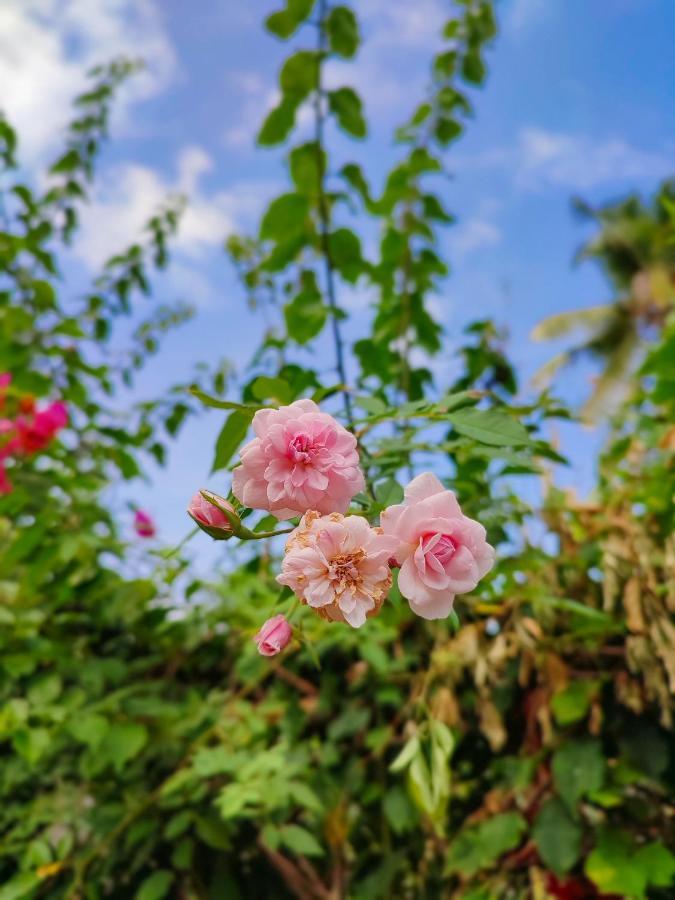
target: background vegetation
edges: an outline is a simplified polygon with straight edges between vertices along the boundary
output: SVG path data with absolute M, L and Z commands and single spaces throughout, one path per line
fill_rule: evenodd
M 649 202 L 634 198 L 593 211 L 597 233 L 583 252 L 606 272 L 615 296 L 605 306 L 541 323 L 540 338 L 583 327 L 588 337 L 559 363 L 592 352 L 605 366 L 584 414 L 604 420 L 607 436 L 591 500 L 556 489 L 550 466 L 562 460 L 547 439 L 547 420 L 570 416 L 548 389 L 523 402 L 497 323 L 479 319 L 467 329 L 463 347 L 449 349 L 427 302 L 449 271 L 437 238 L 453 217 L 443 204 L 444 151 L 461 135 L 471 113 L 471 92 L 486 76 L 486 50 L 496 33 L 489 0 L 463 0 L 445 26 L 445 47 L 432 61 L 428 94 L 398 131 L 399 161 L 380 190 L 369 184 L 357 162 L 334 169 L 326 123 L 357 139 L 367 137 L 366 114 L 354 89 L 325 87 L 325 61 L 357 55 L 360 34 L 354 9 L 317 0 L 289 0 L 265 25 L 276 38 L 305 38 L 305 48 L 289 55 L 279 74 L 280 99 L 258 134 L 262 146 L 287 144 L 288 190 L 269 204 L 257 234 L 229 240 L 228 249 L 248 296 L 272 316 L 238 397 L 225 396 L 224 372 L 207 373 L 150 404 L 132 405 L 124 395 L 166 332 L 186 318 L 187 310 L 158 307 L 119 354 L 120 324 L 167 257 L 182 209 L 173 201 L 155 215 L 137 242 L 110 260 L 88 294 L 73 301 L 59 277 L 59 248 L 77 238 L 78 210 L 86 199 L 115 91 L 135 66 L 120 60 L 94 71 L 88 91 L 78 98 L 67 146 L 38 191 L 15 176 L 16 138 L 9 122 L 0 121 L 0 155 L 4 169 L 0 217 L 0 370 L 12 374 L 1 400 L 7 422 L 48 400 L 67 403 L 70 425 L 45 447 L 25 456 L 0 449 L 10 486 L 0 499 L 0 582 L 1 898 L 43 897 L 234 898 L 557 898 L 673 896 L 673 694 L 675 687 L 675 542 L 673 520 L 675 425 L 675 189 L 666 183 Z M 230 467 L 256 409 L 311 395 L 358 435 L 370 489 L 355 504 L 370 516 L 397 499 L 410 474 L 431 467 L 456 491 L 466 512 L 484 522 L 499 559 L 491 575 L 447 623 L 417 620 L 397 595 L 361 631 L 323 621 L 304 609 L 292 648 L 272 661 L 259 656 L 251 639 L 263 619 L 288 603 L 275 581 L 280 546 L 260 540 L 236 554 L 216 585 L 194 579 L 180 547 L 159 552 L 124 546 L 105 495 L 113 481 L 137 478 L 149 458 L 164 460 L 167 442 L 205 404 L 225 411 L 212 468 Z M 340 286 L 359 283 L 375 296 L 371 329 L 351 347 L 344 341 Z M 332 383 L 298 361 L 298 348 L 311 346 L 330 334 L 337 362 Z M 455 383 L 434 383 L 432 357 L 452 351 L 463 363 Z M 541 509 L 529 508 L 518 489 L 525 477 L 545 485 Z M 311 110 L 314 138 L 293 143 L 299 108 Z M 263 531 L 274 522 L 252 516 L 246 524 Z

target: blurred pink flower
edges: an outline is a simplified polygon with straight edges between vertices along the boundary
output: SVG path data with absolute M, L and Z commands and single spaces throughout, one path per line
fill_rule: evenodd
M 134 518 L 134 528 L 138 536 L 145 538 L 153 537 L 156 533 L 156 526 L 151 516 L 147 513 L 140 510 L 136 510 Z
M 494 565 L 495 550 L 486 542 L 485 528 L 477 522 L 463 515 L 453 492 L 446 489 L 434 474 L 427 472 L 415 478 L 405 490 L 405 503 L 387 508 L 382 514 L 381 523 L 385 534 L 395 537 L 400 543 L 394 554 L 396 564 L 400 566 L 398 585 L 401 593 L 408 601 L 414 613 L 428 619 L 446 618 L 452 609 L 455 594 L 470 592 Z
M 288 519 L 314 509 L 321 513 L 345 512 L 353 496 L 364 488 L 364 479 L 360 468 L 355 438 L 331 416 L 322 412 L 312 400 L 302 399 L 282 408 L 258 410 L 253 419 L 253 427 L 256 437 L 240 450 L 242 464 L 233 471 L 233 493 L 244 505 L 252 508 L 269 510 L 279 519 Z
M 226 515 L 203 496 L 201 492 L 197 492 L 192 498 L 187 510 L 192 519 L 205 531 L 213 537 L 221 538 L 232 535 L 232 527 Z M 227 509 L 237 516 L 236 512 L 230 503 L 223 498 L 210 492 L 206 491 L 212 497 L 223 507 Z
M 292 638 L 292 628 L 284 616 L 280 614 L 267 620 L 254 638 L 257 645 L 259 653 L 265 656 L 272 656 L 276 655 L 286 647 Z
M 16 427 L 15 445 L 11 448 L 29 455 L 45 448 L 53 439 L 58 431 L 68 424 L 68 414 L 66 405 L 59 401 L 51 404 L 43 410 L 39 410 L 30 416 L 18 416 L 15 423 Z
M 333 621 L 345 621 L 356 629 L 364 624 L 367 618 L 378 613 L 393 582 L 387 562 L 399 543 L 395 538 L 384 536 L 381 529 L 371 527 L 366 520 L 358 516 L 343 516 L 337 512 L 324 517 L 311 510 L 303 518 L 288 540 L 281 573 L 277 578 L 278 583 L 290 586 L 302 602 L 317 610 L 321 616 Z

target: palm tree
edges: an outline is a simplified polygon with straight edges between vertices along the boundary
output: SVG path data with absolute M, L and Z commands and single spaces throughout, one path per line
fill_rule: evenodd
M 588 421 L 596 421 L 612 409 L 629 388 L 631 374 L 635 371 L 647 344 L 658 336 L 670 312 L 675 310 L 675 181 L 664 182 L 651 203 L 644 203 L 637 195 L 596 210 L 581 201 L 574 202 L 578 213 L 599 223 L 599 233 L 581 249 L 576 259 L 596 259 L 608 277 L 615 296 L 614 301 L 580 310 L 548 316 L 533 329 L 532 336 L 535 340 L 551 340 L 579 332 L 583 335 L 581 342 L 554 357 L 537 372 L 535 380 L 547 383 L 559 369 L 582 356 L 590 356 L 598 360 L 602 367 L 591 395 L 582 409 L 582 417 Z

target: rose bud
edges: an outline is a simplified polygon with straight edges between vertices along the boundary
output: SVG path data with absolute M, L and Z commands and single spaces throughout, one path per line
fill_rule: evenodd
M 266 656 L 275 656 L 288 645 L 292 637 L 292 628 L 284 616 L 280 614 L 267 620 L 254 638 L 260 654 Z
M 152 538 L 156 533 L 156 527 L 154 522 L 150 515 L 140 510 L 136 510 L 134 518 L 134 528 L 138 536 L 145 538 Z
M 232 523 L 223 509 L 227 510 L 238 523 L 238 516 L 233 506 L 223 498 L 209 491 L 198 491 L 191 500 L 187 510 L 188 514 L 198 526 L 202 530 L 215 540 L 225 540 L 231 537 L 233 533 Z M 213 503 L 207 497 L 212 498 Z

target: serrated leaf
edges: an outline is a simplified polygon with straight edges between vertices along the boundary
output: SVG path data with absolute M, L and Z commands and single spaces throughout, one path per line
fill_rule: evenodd
M 567 742 L 553 755 L 552 768 L 555 784 L 559 795 L 571 813 L 576 815 L 578 801 L 586 793 L 599 790 L 604 783 L 605 761 L 600 744 L 596 739 L 580 739 Z
M 564 805 L 558 798 L 551 798 L 541 807 L 534 824 L 532 834 L 543 862 L 558 875 L 564 874 L 574 866 L 579 857 L 583 832 L 579 825 L 571 818 Z

